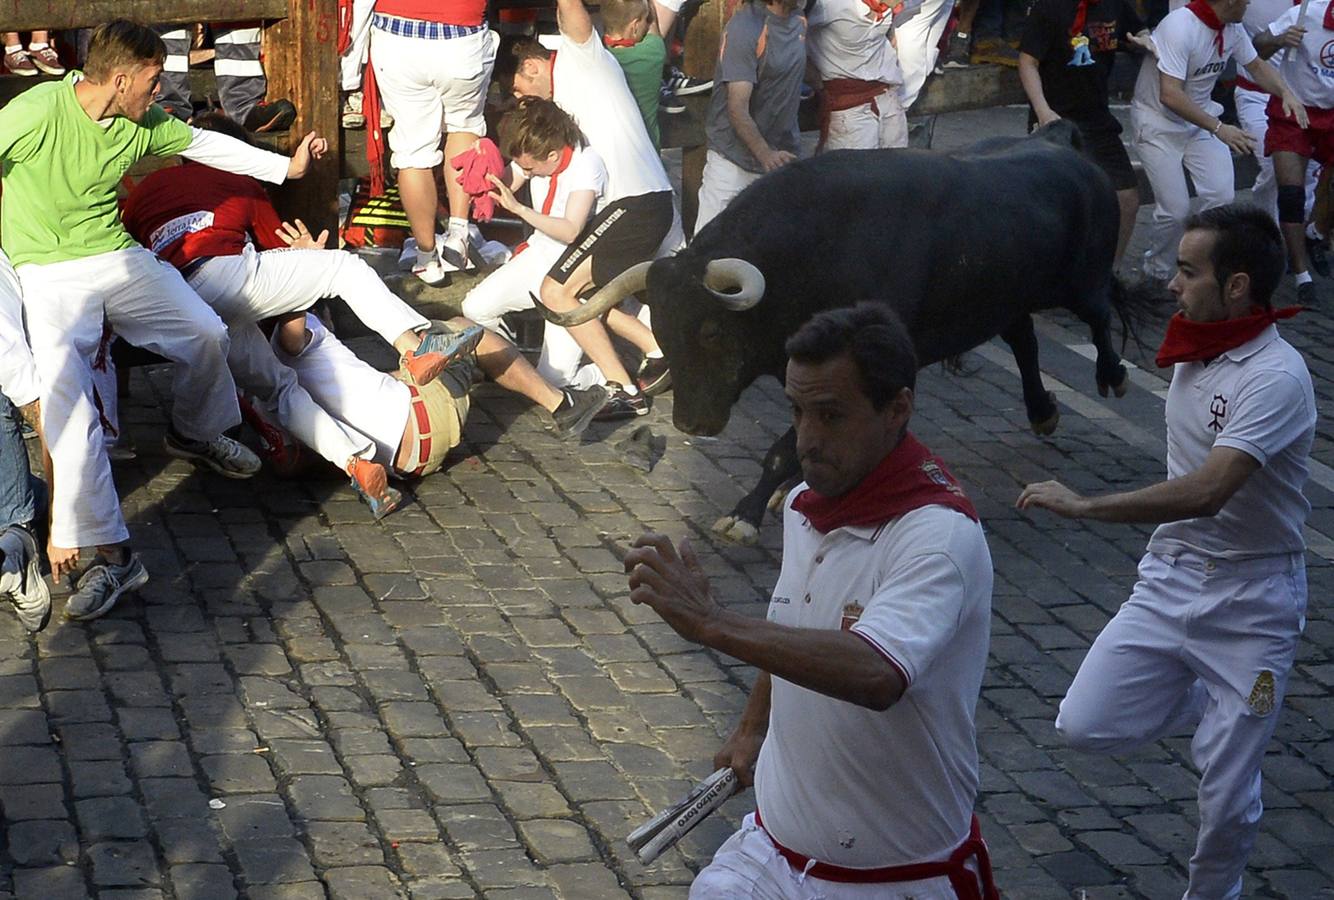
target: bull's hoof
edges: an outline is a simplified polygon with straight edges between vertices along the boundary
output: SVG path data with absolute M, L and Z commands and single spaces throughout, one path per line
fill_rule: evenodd
M 1118 380 L 1109 386 L 1116 398 L 1122 398 L 1126 395 L 1129 385 L 1128 373 L 1125 365 L 1118 365 Z M 1105 398 L 1108 396 L 1109 384 L 1099 379 L 1098 384 L 1098 388 L 1100 396 Z
M 758 543 L 759 532 L 756 526 L 734 515 L 726 515 L 717 520 L 712 527 L 713 532 L 729 541 L 747 546 L 752 546 Z

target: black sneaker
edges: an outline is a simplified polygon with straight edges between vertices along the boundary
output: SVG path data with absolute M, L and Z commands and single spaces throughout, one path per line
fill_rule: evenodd
M 1299 304 L 1303 306 L 1314 306 L 1317 301 L 1315 287 L 1313 282 L 1306 282 L 1297 285 L 1296 293 Z
M 636 384 L 641 393 L 648 397 L 653 397 L 670 389 L 672 384 L 670 367 L 665 357 L 645 358 L 636 375 Z
M 642 392 L 632 395 L 628 394 L 620 385 L 609 382 L 607 388 L 609 395 L 604 405 L 593 417 L 593 422 L 614 421 L 646 415 L 649 411 L 649 401 Z
M 956 32 L 951 38 L 945 53 L 941 54 L 941 59 L 937 66 L 941 69 L 968 68 L 971 64 L 971 36 L 963 32 Z
M 673 66 L 664 80 L 663 86 L 678 96 L 689 96 L 711 91 L 713 87 L 713 79 L 695 78 L 686 75 L 677 68 Z
M 1305 236 L 1305 241 L 1308 259 L 1314 272 L 1323 278 L 1329 278 L 1331 273 L 1329 260 L 1326 249 L 1326 243 L 1324 239 L 1313 238 L 1309 234 Z
M 262 102 L 256 105 L 245 118 L 243 125 L 249 132 L 262 133 L 288 130 L 295 122 L 297 110 L 290 100 L 281 99 L 270 102 Z
M 664 113 L 673 115 L 683 113 L 686 108 L 685 103 L 678 98 L 676 94 L 664 83 L 660 89 L 659 102 L 659 110 Z
M 551 418 L 554 429 L 561 438 L 567 440 L 573 439 L 583 432 L 603 408 L 608 399 L 608 391 L 600 385 L 596 385 L 584 390 L 570 388 L 563 391 L 563 398 L 556 410 L 551 413 Z

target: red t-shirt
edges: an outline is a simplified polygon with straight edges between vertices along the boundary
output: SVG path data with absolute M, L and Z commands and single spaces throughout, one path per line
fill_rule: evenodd
M 132 190 L 123 207 L 122 217 L 125 227 L 134 238 L 158 256 L 179 269 L 199 258 L 240 254 L 249 240 L 262 249 L 277 249 L 287 246 L 274 234 L 282 222 L 260 182 L 250 177 L 228 173 L 189 161 L 150 174 Z

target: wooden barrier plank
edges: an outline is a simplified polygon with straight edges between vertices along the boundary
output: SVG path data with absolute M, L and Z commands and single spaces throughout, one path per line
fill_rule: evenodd
M 79 0 L 72 2 L 57 0 L 4 0 L 0 5 L 0 17 L 6 30 L 25 31 L 37 29 L 68 29 L 94 26 L 113 19 L 126 18 L 145 24 L 216 22 L 262 19 L 267 20 L 284 18 L 288 13 L 288 0 Z
M 302 180 L 282 186 L 276 199 L 279 210 L 287 217 L 300 216 L 315 235 L 327 228 L 332 236 L 337 234 L 337 204 L 341 146 L 339 85 L 340 79 L 337 45 L 338 0 L 292 0 L 289 17 L 271 25 L 265 31 L 265 67 L 269 82 L 268 95 L 270 99 L 286 97 L 295 104 L 298 114 L 285 151 L 291 153 L 308 131 L 315 130 L 329 141 L 329 152 Z

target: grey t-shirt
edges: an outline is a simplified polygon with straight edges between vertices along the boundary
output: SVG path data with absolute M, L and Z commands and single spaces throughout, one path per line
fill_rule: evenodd
M 797 11 L 785 17 L 772 14 L 760 0 L 753 0 L 742 4 L 726 25 L 714 78 L 715 82 L 706 127 L 709 148 L 747 171 L 762 173 L 763 167 L 735 133 L 727 114 L 726 82 L 749 82 L 754 86 L 749 105 L 749 111 L 761 135 L 773 149 L 796 153 L 799 145 L 798 121 L 797 116 L 806 57 L 806 18 Z

